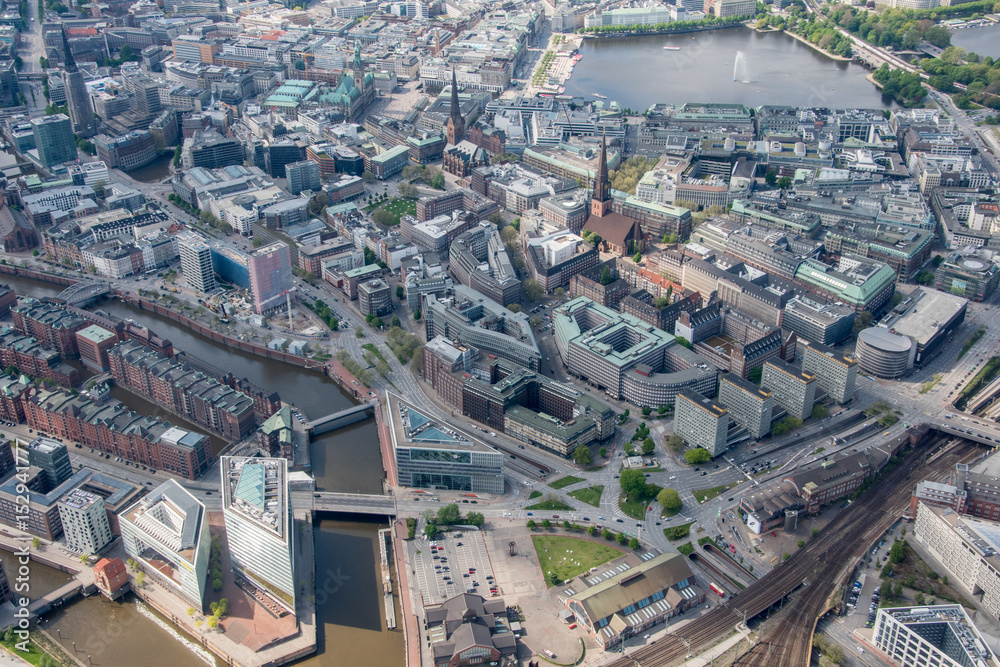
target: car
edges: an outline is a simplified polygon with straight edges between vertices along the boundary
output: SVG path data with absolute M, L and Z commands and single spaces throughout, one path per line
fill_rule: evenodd
M 732 502 L 734 501 L 734 497 L 731 497 L 727 499 L 727 502 Z
M 533 513 L 531 512 L 527 512 L 526 515 L 529 516 L 533 516 Z
M 551 519 L 558 519 L 561 517 L 558 515 L 552 515 Z
M 705 472 L 703 472 L 702 471 L 701 476 L 705 476 L 709 473 Z
M 670 476 L 669 479 L 670 480 L 674 480 L 678 477 L 674 476 Z
M 205 495 L 213 495 L 213 492 L 211 491 L 207 491 L 206 490 Z
M 617 520 L 616 518 L 616 522 L 620 523 L 624 523 L 623 519 L 618 518 Z

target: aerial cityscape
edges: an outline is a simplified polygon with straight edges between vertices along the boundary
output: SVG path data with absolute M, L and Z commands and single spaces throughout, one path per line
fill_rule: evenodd
M 0 663 L 44 667 L 506 666 L 1000 667 L 1000 434 L 1000 5 L 993 0 L 509 0 L 312 0 L 0 0 L 0 588 Z

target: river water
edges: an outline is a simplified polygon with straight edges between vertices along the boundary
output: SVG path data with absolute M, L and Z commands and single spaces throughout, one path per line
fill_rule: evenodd
M 656 103 L 678 104 L 688 102 L 715 103 L 740 103 L 752 107 L 768 104 L 801 106 L 883 108 L 887 106 L 876 87 L 865 79 L 867 70 L 855 63 L 834 60 L 781 32 L 759 32 L 743 27 L 686 34 L 598 39 L 585 39 L 579 51 L 582 56 L 566 86 L 566 94 L 584 96 L 600 93 L 628 108 L 643 110 Z M 748 82 L 733 81 L 737 55 L 741 51 L 749 71 Z M 675 51 L 663 50 L 664 46 L 680 47 Z
M 173 153 L 166 153 L 159 156 L 153 161 L 143 167 L 128 172 L 129 176 L 135 180 L 146 183 L 155 183 L 160 181 L 170 175 L 170 167 L 173 157 Z
M 314 533 L 316 558 L 317 612 L 320 623 L 318 653 L 295 664 L 311 667 L 329 667 L 353 664 L 398 665 L 404 662 L 403 632 L 385 630 L 378 562 L 377 530 L 387 525 L 378 521 L 343 521 L 317 516 Z M 60 628 L 65 646 L 71 650 L 71 642 L 94 636 L 90 646 L 95 665 L 115 666 L 135 664 L 135 656 L 142 655 L 144 665 L 171 667 L 206 664 L 169 625 L 152 613 L 136 605 L 101 602 L 95 596 L 69 604 L 50 623 Z M 95 306 L 119 317 L 132 318 L 171 340 L 176 348 L 276 391 L 283 400 L 294 403 L 309 417 L 316 417 L 353 405 L 352 400 L 325 376 L 286 364 L 239 353 L 158 316 L 111 301 Z M 383 473 L 374 420 L 368 420 L 323 436 L 312 444 L 312 462 L 318 488 L 332 491 L 381 493 Z M 63 288 L 14 276 L 0 275 L 0 284 L 9 284 L 19 295 L 56 296 Z M 48 571 L 38 596 L 65 581 L 66 575 L 33 563 L 39 573 Z M 147 402 L 121 391 L 115 397 L 141 412 L 156 409 Z M 173 415 L 160 414 L 163 418 L 177 420 Z M 93 653 L 100 648 L 101 660 Z

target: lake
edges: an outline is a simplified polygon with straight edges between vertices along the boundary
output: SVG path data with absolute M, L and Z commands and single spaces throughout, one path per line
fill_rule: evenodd
M 834 60 L 781 32 L 760 32 L 744 27 L 695 33 L 584 40 L 579 52 L 583 55 L 566 87 L 566 94 L 585 96 L 600 93 L 628 108 L 643 110 L 656 103 L 680 104 L 685 102 L 738 103 L 753 107 L 765 104 L 826 107 L 887 108 L 878 89 L 865 78 L 868 71 L 857 63 Z M 739 80 L 734 82 L 737 53 L 742 53 Z M 680 47 L 677 51 L 663 50 L 664 46 Z

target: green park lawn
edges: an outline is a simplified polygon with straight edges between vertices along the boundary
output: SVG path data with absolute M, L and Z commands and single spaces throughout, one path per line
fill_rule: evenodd
M 619 498 L 619 506 L 622 511 L 629 516 L 637 520 L 644 520 L 648 505 L 654 500 L 661 489 L 661 487 L 655 485 L 651 485 L 653 492 L 651 496 L 638 498 L 634 500 L 631 498 L 626 499 L 624 495 Z
M 554 489 L 560 489 L 575 483 L 583 481 L 584 479 L 570 475 L 549 483 L 549 486 Z
M 373 204 L 364 208 L 370 212 L 373 212 L 379 209 L 383 209 L 389 212 L 393 216 L 394 220 L 390 225 L 398 225 L 402 216 L 407 215 L 416 215 L 416 201 L 412 199 L 407 199 L 396 197 L 390 199 L 381 205 Z
M 564 511 L 572 511 L 573 508 L 563 503 L 556 500 L 547 500 L 527 507 L 528 510 Z
M 534 535 L 532 539 L 543 576 L 550 586 L 549 572 L 554 573 L 559 581 L 567 581 L 591 568 L 602 564 L 621 556 L 623 552 L 608 545 L 571 537 L 547 535 Z
M 569 492 L 569 495 L 579 500 L 595 507 L 600 507 L 600 500 L 604 487 L 603 485 L 598 485 L 590 487 L 576 490 L 576 491 Z
M 698 502 L 705 502 L 714 498 L 736 485 L 736 483 L 731 483 L 731 484 L 714 487 L 706 489 L 698 489 L 693 491 L 693 495 Z

